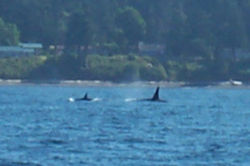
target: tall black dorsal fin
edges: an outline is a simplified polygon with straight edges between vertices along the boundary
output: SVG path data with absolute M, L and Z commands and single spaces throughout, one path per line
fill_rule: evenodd
M 159 100 L 159 85 L 156 89 L 156 90 L 152 98 L 152 100 Z

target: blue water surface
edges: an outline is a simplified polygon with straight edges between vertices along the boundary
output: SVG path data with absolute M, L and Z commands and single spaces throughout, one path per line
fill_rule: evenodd
M 33 85 L 18 85 L 14 86 L 0 86 L 0 165 L 9 166 L 44 166 L 91 165 L 116 166 L 120 165 L 151 166 L 250 166 L 250 89 L 189 88 L 161 88 L 160 94 L 161 98 L 167 100 L 167 103 L 137 102 L 132 99 L 137 98 L 151 97 L 155 89 L 151 87 L 80 87 L 49 85 L 45 86 Z M 98 101 L 86 102 L 68 102 L 69 97 L 81 97 L 88 91 L 89 97 L 98 98 Z

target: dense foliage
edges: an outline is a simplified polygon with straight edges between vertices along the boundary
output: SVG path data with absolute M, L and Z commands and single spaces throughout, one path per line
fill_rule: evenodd
M 19 31 L 17 29 L 16 25 L 11 24 L 7 23 L 4 22 L 3 19 L 0 18 L 0 45 L 6 45 L 4 46 L 13 45 L 17 45 L 19 41 Z
M 0 0 L 0 15 L 5 21 L 16 24 L 21 33 L 21 41 L 28 42 L 40 42 L 46 45 L 54 44 L 69 45 L 103 45 L 109 43 L 114 43 L 120 47 L 119 52 L 131 50 L 136 47 L 138 41 L 144 41 L 150 43 L 161 43 L 166 45 L 167 55 L 171 55 L 179 57 L 202 56 L 210 58 L 220 55 L 220 51 L 225 48 L 235 49 L 238 48 L 248 48 L 250 39 L 250 23 L 249 19 L 250 7 L 250 0 L 158 0 L 156 1 L 148 0 L 53 0 L 33 1 L 35 0 Z
M 223 50 L 228 49 L 234 56 L 237 49 L 249 51 L 250 41 L 250 0 L 69 0 L 45 0 L 41 1 L 31 0 L 0 0 L 0 45 L 16 45 L 19 41 L 19 33 L 21 42 L 41 42 L 46 49 L 50 45 L 64 45 L 66 49 L 63 56 L 52 56 L 44 61 L 33 59 L 36 67 L 32 67 L 33 61 L 24 65 L 32 66 L 19 71 L 25 75 L 17 74 L 17 78 L 21 77 L 34 78 L 76 79 L 127 80 L 160 80 L 168 78 L 170 80 L 226 80 L 231 78 L 248 79 L 250 75 L 249 61 L 235 57 L 223 59 Z M 165 46 L 165 53 L 154 57 L 159 59 L 162 66 L 153 57 L 149 59 L 144 57 L 140 58 L 131 54 L 138 54 L 138 41 L 151 44 L 161 44 Z M 9 71 L 15 75 L 13 65 L 22 63 L 20 58 L 16 61 L 7 61 L 3 59 L 0 64 L 1 70 L 0 77 L 7 77 Z M 94 52 L 88 52 L 90 48 L 99 48 Z M 22 72 L 29 68 L 33 72 Z M 13 63 L 9 66 L 6 62 Z M 83 47 L 85 51 L 78 49 Z M 126 54 L 131 56 L 119 56 Z
M 149 57 L 140 57 L 132 55 L 126 56 L 122 55 L 108 56 L 88 55 L 85 60 L 80 56 L 73 54 L 72 55 L 56 56 L 46 56 L 26 57 L 20 58 L 16 57 L 10 58 L 0 58 L 0 78 L 12 78 L 40 80 L 46 80 L 51 79 L 55 80 L 68 79 L 77 79 L 100 80 L 125 81 L 150 80 L 161 80 L 166 79 L 167 76 L 164 67 L 157 61 Z
M 1 58 L 0 61 L 0 78 L 7 79 L 24 79 L 29 77 L 31 72 L 35 69 L 42 65 L 46 60 L 47 59 L 46 56 L 34 56 L 32 57 L 24 57 L 20 58 L 16 57 L 8 58 Z
M 157 81 L 161 80 L 180 81 L 186 81 L 209 82 L 225 80 L 232 78 L 239 79 L 245 81 L 249 81 L 250 69 L 250 65 L 249 67 L 250 60 L 241 60 L 236 62 L 230 61 L 217 61 L 214 63 L 211 61 L 194 62 L 169 60 L 165 62 L 163 67 L 157 60 L 150 57 L 143 57 L 132 55 L 127 56 L 121 55 L 107 56 L 89 55 L 85 58 L 76 54 L 72 54 L 70 55 L 54 56 L 49 55 L 45 56 L 39 56 L 3 58 L 0 59 L 0 78 L 10 79 L 8 78 L 19 79 L 44 80 L 80 79 L 95 80 L 109 80 L 118 82 L 144 80 L 153 80 Z

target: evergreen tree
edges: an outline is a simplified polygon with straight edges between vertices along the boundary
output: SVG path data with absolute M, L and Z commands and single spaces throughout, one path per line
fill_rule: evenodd
M 3 19 L 0 18 L 0 45 L 17 45 L 19 42 L 19 32 L 16 26 L 17 25 L 6 23 L 4 22 Z
M 125 7 L 124 9 L 120 9 L 116 18 L 116 22 L 117 26 L 119 29 L 119 31 L 123 37 L 124 38 L 123 41 L 125 41 L 128 46 L 133 47 L 137 47 L 138 42 L 143 39 L 145 32 L 146 24 L 143 18 L 140 14 L 135 8 L 131 7 Z

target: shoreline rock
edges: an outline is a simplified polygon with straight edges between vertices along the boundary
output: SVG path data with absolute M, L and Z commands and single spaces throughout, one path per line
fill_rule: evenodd
M 222 88 L 250 88 L 250 85 L 245 83 L 241 85 L 235 85 L 230 83 L 230 81 L 212 82 L 184 82 L 164 81 L 145 81 L 125 82 L 113 82 L 109 81 L 91 80 L 30 80 L 10 79 L 0 79 L 0 86 L 9 85 L 49 85 L 70 86 L 91 86 L 96 87 L 100 86 L 109 87 L 113 86 L 126 87 L 153 87 L 158 86 L 170 88 L 187 87 L 202 87 L 207 88 L 211 87 Z

